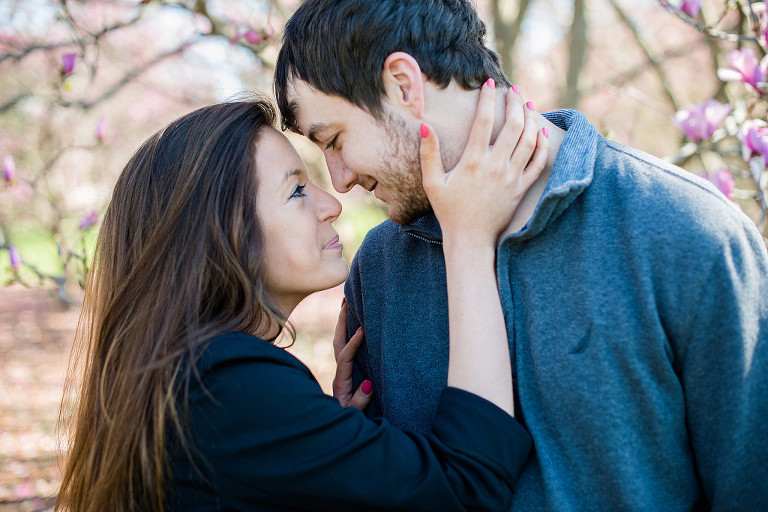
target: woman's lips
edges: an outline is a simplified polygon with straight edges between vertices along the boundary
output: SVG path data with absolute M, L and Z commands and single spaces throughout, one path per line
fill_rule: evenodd
M 324 251 L 326 249 L 328 250 L 343 249 L 343 246 L 339 240 L 339 236 L 337 235 L 324 247 Z

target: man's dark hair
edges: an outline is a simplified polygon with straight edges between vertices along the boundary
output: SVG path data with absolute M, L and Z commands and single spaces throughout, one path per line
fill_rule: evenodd
M 287 23 L 275 70 L 275 94 L 282 117 L 283 129 L 299 132 L 294 113 L 295 107 L 287 98 L 287 87 L 290 80 L 302 80 L 322 93 L 341 97 L 379 118 L 381 111 L 381 97 L 385 92 L 381 74 L 385 59 L 393 52 L 402 51 L 414 57 L 429 80 L 444 88 L 454 79 L 466 90 L 479 88 L 490 76 L 499 84 L 509 86 L 509 81 L 503 73 L 499 56 L 485 45 L 486 28 L 469 0 L 306 0 Z

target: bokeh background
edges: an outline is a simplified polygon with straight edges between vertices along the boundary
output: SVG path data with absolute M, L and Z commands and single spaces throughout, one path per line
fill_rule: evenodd
M 0 501 L 0 511 L 48 510 L 60 479 L 56 458 L 62 441 L 56 429 L 63 382 L 82 295 L 81 287 L 98 230 L 98 223 L 121 168 L 141 142 L 171 120 L 201 105 L 259 94 L 271 95 L 272 72 L 284 23 L 300 2 L 296 0 L 0 0 L 0 156 L 4 173 L 0 182 Z M 765 196 L 759 185 L 764 178 L 765 159 L 758 143 L 749 145 L 741 134 L 745 120 L 765 121 L 764 93 L 765 66 L 757 64 L 751 80 L 727 78 L 718 68 L 743 69 L 730 52 L 749 48 L 759 60 L 765 53 L 765 5 L 746 1 L 688 0 L 679 5 L 651 0 L 477 0 L 475 4 L 489 28 L 488 44 L 501 52 L 507 73 L 539 111 L 565 107 L 581 109 L 605 136 L 668 159 L 710 179 L 764 230 Z M 331 338 L 343 291 L 338 287 L 309 297 L 291 318 L 300 335 L 290 350 L 309 365 L 327 391 L 334 369 Z M 350 260 L 368 229 L 385 218 L 385 210 L 367 192 L 356 190 L 339 198 L 345 210 L 336 225 Z M 290 135 L 318 184 L 332 190 L 320 151 L 304 139 Z M 679 113 L 714 97 L 722 106 L 719 116 L 699 106 L 695 128 Z

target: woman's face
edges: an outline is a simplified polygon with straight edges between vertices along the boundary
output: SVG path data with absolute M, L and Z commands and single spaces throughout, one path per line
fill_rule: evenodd
M 338 200 L 318 187 L 310 181 L 304 163 L 286 137 L 273 128 L 264 128 L 257 143 L 255 159 L 259 182 L 257 200 L 257 208 L 265 234 L 265 263 L 267 292 L 288 315 L 300 301 L 311 293 L 338 285 L 346 279 L 348 272 L 348 265 L 342 257 L 342 247 L 338 235 L 332 225 L 341 212 L 341 205 Z

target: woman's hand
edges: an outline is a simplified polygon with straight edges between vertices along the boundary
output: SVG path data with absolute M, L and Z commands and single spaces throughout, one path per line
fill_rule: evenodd
M 441 226 L 444 236 L 464 244 L 480 245 L 495 244 L 499 233 L 507 227 L 522 199 L 544 169 L 548 157 L 549 143 L 545 129 L 539 132 L 535 111 L 523 105 L 520 96 L 510 89 L 506 95 L 505 123 L 492 146 L 490 140 L 494 123 L 495 97 L 496 92 L 491 79 L 480 90 L 477 112 L 466 147 L 457 166 L 446 173 L 442 166 L 438 137 L 428 125 L 422 125 L 421 156 L 423 186 Z
M 366 379 L 353 394 L 352 374 L 354 363 L 354 357 L 364 338 L 362 328 L 358 330 L 346 344 L 346 328 L 347 306 L 345 301 L 342 305 L 335 331 L 333 343 L 334 347 L 334 353 L 337 365 L 336 373 L 332 385 L 333 395 L 345 408 L 351 406 L 363 410 L 367 407 L 371 400 L 372 392 L 372 383 Z

